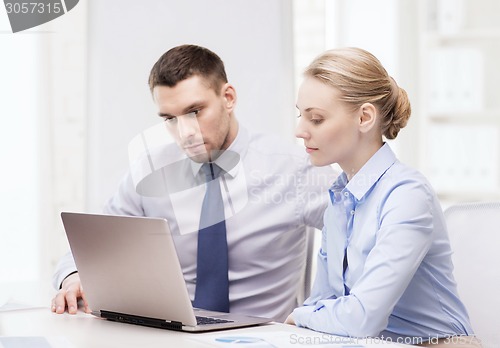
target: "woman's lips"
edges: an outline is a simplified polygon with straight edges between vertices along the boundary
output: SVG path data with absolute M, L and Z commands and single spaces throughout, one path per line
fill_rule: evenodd
M 311 153 L 318 150 L 318 148 L 307 147 L 306 145 L 306 151 L 307 153 Z

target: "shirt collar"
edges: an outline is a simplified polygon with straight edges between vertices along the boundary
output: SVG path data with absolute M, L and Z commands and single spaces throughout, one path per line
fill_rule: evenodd
M 353 194 L 353 196 L 358 200 L 362 199 L 391 166 L 395 163 L 397 159 L 394 153 L 388 144 L 386 142 L 365 164 L 354 176 L 345 187 Z
M 249 134 L 247 129 L 239 125 L 238 132 L 235 138 L 226 151 L 225 151 L 215 160 L 215 164 L 221 168 L 224 172 L 234 178 L 238 172 L 240 166 L 239 165 L 243 156 L 245 155 L 248 148 L 249 142 Z M 202 163 L 191 161 L 191 166 L 194 177 L 195 175 L 196 177 L 201 169 Z
M 344 189 L 348 190 L 357 200 L 361 200 L 390 167 L 396 162 L 397 158 L 388 144 L 386 142 L 365 164 L 354 176 L 350 181 L 347 180 L 347 176 L 345 172 L 342 172 L 330 188 L 330 195 L 332 202 L 333 202 L 341 197 L 337 197 Z
M 343 171 L 337 178 L 331 187 L 330 187 L 329 191 L 331 202 L 334 203 L 342 199 L 341 195 L 347 184 L 348 183 L 347 176 Z

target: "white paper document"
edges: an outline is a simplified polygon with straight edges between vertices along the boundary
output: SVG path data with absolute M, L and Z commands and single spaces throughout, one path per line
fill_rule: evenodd
M 240 334 L 228 332 L 220 332 L 193 336 L 191 339 L 203 343 L 208 346 L 217 347 L 266 348 L 298 347 L 303 346 L 349 348 L 397 347 L 404 346 L 393 342 L 389 342 L 376 338 L 357 339 L 337 336 L 311 331 L 298 333 L 287 331 L 260 332 L 256 331 L 251 334 Z

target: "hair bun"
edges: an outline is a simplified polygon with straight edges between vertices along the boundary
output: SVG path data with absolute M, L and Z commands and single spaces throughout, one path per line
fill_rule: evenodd
M 411 113 L 411 107 L 410 102 L 408 96 L 406 92 L 402 87 L 396 86 L 397 91 L 392 92 L 397 94 L 396 100 L 392 109 L 382 123 L 382 132 L 384 136 L 388 139 L 395 139 L 397 136 L 400 130 L 406 126 L 410 117 Z

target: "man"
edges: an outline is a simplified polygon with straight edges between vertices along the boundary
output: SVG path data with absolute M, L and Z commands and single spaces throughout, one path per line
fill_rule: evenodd
M 201 271 L 205 265 L 201 258 L 214 257 L 203 253 L 202 229 L 222 225 L 225 251 L 221 253 L 214 248 L 212 253 L 225 259 L 225 278 L 229 288 L 225 301 L 226 311 L 255 315 L 283 320 L 296 304 L 296 295 L 304 265 L 306 233 L 307 226 L 321 228 L 327 200 L 327 189 L 336 175 L 330 167 L 314 168 L 310 166 L 305 152 L 290 144 L 281 143 L 273 137 L 250 132 L 239 124 L 234 113 L 237 98 L 235 88 L 228 83 L 223 63 L 217 55 L 205 48 L 192 45 L 184 45 L 168 50 L 153 67 L 149 79 L 149 85 L 160 116 L 165 122 L 165 126 L 177 145 L 175 149 L 168 145 L 150 155 L 149 163 L 162 158 L 168 164 L 147 176 L 137 179 L 132 169 L 122 182 L 117 192 L 104 209 L 107 214 L 161 217 L 169 221 L 189 293 L 196 307 L 221 310 L 203 303 L 202 297 L 211 299 L 220 291 L 202 290 L 202 278 L 212 278 L 212 269 Z M 72 256 L 67 254 L 61 261 L 54 278 L 54 285 L 60 289 L 52 302 L 52 312 L 63 313 L 67 305 L 68 313 L 76 313 L 77 299 L 83 298 L 85 310 L 89 311 Z M 224 201 L 223 217 L 203 224 L 203 195 L 208 195 L 210 183 L 217 183 L 217 191 Z M 213 176 L 215 167 L 222 172 L 200 185 L 201 168 L 209 164 Z M 169 173 L 161 188 L 154 174 L 162 174 L 165 167 Z

